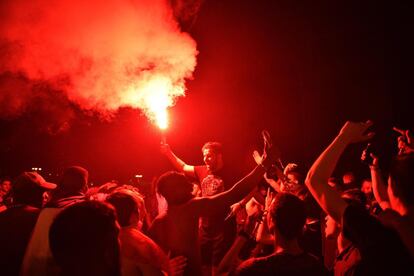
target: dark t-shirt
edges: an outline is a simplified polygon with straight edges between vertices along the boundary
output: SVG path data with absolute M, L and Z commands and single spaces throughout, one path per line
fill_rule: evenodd
M 212 196 L 223 192 L 234 185 L 235 183 L 232 182 L 231 178 L 226 170 L 222 169 L 213 173 L 207 169 L 207 166 L 195 166 L 195 173 L 198 180 L 200 184 L 201 193 L 203 197 L 208 196 Z M 229 211 L 229 206 L 223 206 L 222 208 L 218 208 L 215 212 L 213 212 L 208 216 L 203 216 L 201 219 L 201 225 L 200 225 L 202 236 L 207 237 L 213 237 L 223 232 L 224 220 L 226 216 Z
M 336 259 L 334 265 L 334 275 L 354 275 L 355 272 L 361 260 L 361 257 L 359 251 L 354 245 L 350 245 L 339 254 Z
M 266 257 L 256 258 L 252 258 L 242 263 L 237 269 L 234 274 L 237 275 L 274 275 L 326 275 L 326 271 L 321 263 L 314 257 L 306 253 L 303 253 L 299 255 L 292 255 L 284 253 L 276 253 Z
M 414 275 L 413 268 L 413 263 L 409 254 L 398 235 L 395 231 L 385 226 L 376 218 L 372 216 L 364 209 L 357 206 L 349 205 L 345 210 L 342 221 L 344 236 L 351 241 L 358 250 L 361 256 L 361 260 L 353 270 L 352 275 Z M 349 265 L 353 266 L 356 265 L 350 262 Z
M 0 275 L 18 275 L 23 257 L 32 232 L 37 220 L 40 211 L 38 208 L 27 206 L 11 206 L 10 208 L 0 214 Z

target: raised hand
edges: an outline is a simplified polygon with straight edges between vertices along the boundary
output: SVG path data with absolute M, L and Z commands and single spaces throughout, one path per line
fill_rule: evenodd
M 256 149 L 254 152 L 253 150 L 253 154 L 252 154 L 255 161 L 257 165 L 261 165 L 263 159 L 262 157 Z
M 404 154 L 414 152 L 414 137 L 412 133 L 408 130 L 404 130 L 394 127 L 393 126 L 393 130 L 399 133 L 401 135 L 397 138 L 398 144 L 399 154 Z
M 244 206 L 242 203 L 238 202 L 230 206 L 230 209 L 232 214 L 236 214 L 245 207 Z
M 186 267 L 187 263 L 187 258 L 186 258 L 182 256 L 178 256 L 169 260 L 170 268 L 170 275 L 175 276 L 179 276 L 183 275 L 185 267 Z
M 166 154 L 171 152 L 171 148 L 170 148 L 169 144 L 162 142 L 161 142 L 160 146 L 160 150 L 162 154 Z
M 273 203 L 274 195 L 271 191 L 271 190 L 269 187 L 267 190 L 267 194 L 265 200 L 265 210 L 269 210 L 272 203 Z
M 372 138 L 375 134 L 372 132 L 368 132 L 368 129 L 373 125 L 373 121 L 359 122 L 355 122 L 347 121 L 340 131 L 339 136 L 340 137 L 347 143 L 356 143 L 366 141 Z

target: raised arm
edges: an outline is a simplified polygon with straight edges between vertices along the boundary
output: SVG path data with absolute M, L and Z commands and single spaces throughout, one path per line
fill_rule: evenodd
M 161 143 L 161 151 L 168 159 L 174 167 L 177 170 L 191 177 L 196 177 L 195 173 L 195 169 L 194 166 L 190 165 L 187 164 L 174 154 L 174 153 L 169 145 L 165 143 Z
M 365 141 L 373 137 L 373 133 L 366 134 L 366 132 L 373 122 L 357 123 L 347 121 L 338 135 L 313 164 L 308 173 L 305 183 L 311 193 L 324 211 L 333 218 L 336 222 L 341 223 L 341 219 L 344 211 L 347 205 L 341 198 L 341 196 L 339 192 L 331 188 L 328 184 L 328 180 L 332 173 L 340 157 L 347 146 L 352 143 Z
M 370 164 L 370 170 L 372 182 L 372 187 L 374 196 L 379 205 L 380 205 L 381 209 L 385 210 L 386 209 L 391 208 L 388 196 L 387 189 L 383 176 L 379 167 L 378 160 L 378 159 L 375 155 L 371 153 L 370 155 L 372 159 L 372 164 Z
M 274 173 L 278 178 L 280 180 L 276 180 L 267 177 L 267 174 L 263 174 L 265 175 L 263 176 L 265 180 L 275 191 L 280 192 L 281 190 L 280 183 L 282 178 L 283 181 L 286 177 L 283 172 L 278 166 L 274 166 Z M 262 160 L 262 158 L 258 152 L 258 151 L 255 150 L 253 153 L 253 157 L 255 161 L 257 164 L 261 164 Z

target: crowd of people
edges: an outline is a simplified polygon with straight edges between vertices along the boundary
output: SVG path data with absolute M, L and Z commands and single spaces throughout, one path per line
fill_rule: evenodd
M 370 171 L 370 177 L 359 181 L 352 172 L 345 173 L 341 181 L 332 177 L 339 159 L 350 144 L 368 142 L 374 135 L 370 130 L 372 122 L 362 122 L 347 122 L 333 140 L 315 161 L 307 173 L 302 166 L 292 163 L 284 166 L 278 150 L 267 132 L 263 132 L 264 147 L 262 153 L 252 152 L 256 164 L 246 176 L 238 180 L 229 171 L 232 164 L 224 164 L 220 142 L 208 142 L 202 148 L 204 164 L 197 166 L 188 164 L 178 157 L 167 143 L 161 143 L 161 151 L 171 163 L 175 170 L 164 173 L 154 181 L 154 194 L 149 195 L 137 187 L 115 183 L 108 183 L 99 187 L 88 188 L 89 174 L 85 168 L 78 166 L 67 167 L 57 183 L 50 183 L 36 172 L 24 172 L 14 179 L 2 179 L 0 185 L 0 275 L 231 275 L 414 275 L 414 138 L 409 131 L 394 128 L 400 135 L 397 142 L 397 151 L 388 169 L 381 168 L 377 152 L 371 152 L 368 146 L 360 157 Z

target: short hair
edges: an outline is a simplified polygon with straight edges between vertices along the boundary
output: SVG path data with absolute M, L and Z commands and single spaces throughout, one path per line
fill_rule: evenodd
M 292 194 L 283 192 L 277 194 L 272 205 L 271 205 L 269 213 L 275 225 L 275 226 L 282 236 L 288 240 L 292 240 L 299 237 L 302 233 L 306 220 L 306 215 L 304 202 L 296 196 Z
M 187 179 L 184 174 L 173 171 L 169 171 L 160 176 L 157 182 L 157 190 L 159 194 L 160 194 L 167 200 L 168 204 L 180 204 L 184 203 L 189 200 L 188 196 L 192 193 L 193 186 Z
M 222 152 L 222 144 L 218 142 L 210 142 L 212 141 L 205 143 L 202 148 L 202 152 L 203 151 L 207 149 L 211 149 L 210 150 L 217 154 L 221 154 Z
M 58 194 L 63 197 L 66 196 L 71 196 L 76 195 L 85 191 L 87 187 L 89 174 L 87 170 L 82 167 L 78 166 L 72 166 L 65 169 L 63 173 L 60 181 L 55 191 Z
M 393 181 L 391 183 L 391 187 L 394 195 L 401 200 L 402 203 L 408 206 L 414 204 L 414 154 L 396 156 L 391 163 L 390 172 L 390 176 Z
M 56 262 L 62 270 L 63 275 L 120 275 L 118 235 L 119 231 L 116 221 L 115 209 L 108 203 L 96 201 L 84 201 L 70 206 L 60 212 L 54 220 L 50 228 L 49 237 L 50 248 Z
M 142 197 L 137 193 L 127 189 L 121 189 L 114 192 L 107 197 L 106 201 L 115 207 L 119 225 L 122 227 L 130 226 L 130 219 L 132 214 L 137 212 L 138 216 L 144 216 L 140 210 L 144 207 L 144 203 Z
M 365 207 L 367 203 L 367 198 L 365 194 L 359 189 L 357 188 L 352 188 L 354 189 L 349 189 L 345 191 L 341 194 L 341 198 L 346 202 L 349 204 L 357 205 L 361 207 Z

